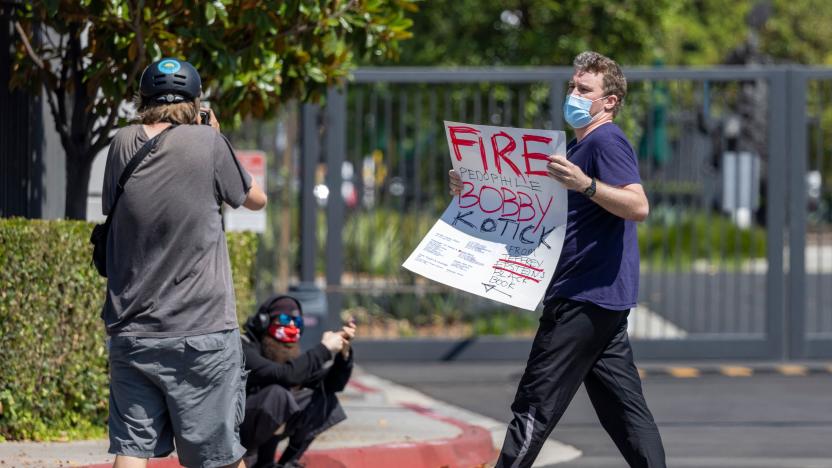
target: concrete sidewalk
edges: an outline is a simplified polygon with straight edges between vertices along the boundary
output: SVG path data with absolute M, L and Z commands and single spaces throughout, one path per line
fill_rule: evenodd
M 303 460 L 309 468 L 332 468 L 351 467 L 374 468 L 417 468 L 452 467 L 467 468 L 493 463 L 504 435 L 505 425 L 497 421 L 433 399 L 413 390 L 363 372 L 357 369 L 350 384 L 341 397 L 348 419 L 320 436 L 313 444 Z M 111 466 L 112 456 L 107 453 L 107 441 L 81 441 L 83 442 L 24 443 L 10 442 L 0 443 L 0 468 L 15 467 L 27 468 L 46 467 L 85 467 L 94 468 Z M 549 440 L 538 458 L 536 466 L 548 465 L 577 458 L 581 453 L 572 447 Z M 152 460 L 149 466 L 159 468 L 180 467 L 174 455 L 168 458 Z

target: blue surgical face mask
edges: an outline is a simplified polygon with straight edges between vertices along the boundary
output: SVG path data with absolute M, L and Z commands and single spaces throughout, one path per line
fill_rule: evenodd
M 608 97 L 604 96 L 595 100 L 591 100 L 571 93 L 564 102 L 563 113 L 565 121 L 574 129 L 584 128 L 603 113 L 598 111 L 595 116 L 591 115 L 590 108 L 594 102 Z

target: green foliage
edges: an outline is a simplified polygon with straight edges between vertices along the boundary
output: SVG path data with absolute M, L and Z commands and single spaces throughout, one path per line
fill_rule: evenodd
M 832 64 L 832 30 L 827 26 L 832 20 L 832 15 L 825 0 L 779 0 L 769 1 L 685 0 L 671 3 L 660 24 L 661 39 L 654 55 L 666 63 L 677 65 L 710 65 L 724 63 L 732 52 L 750 42 L 759 44 L 759 51 L 777 61 L 815 65 Z
M 827 65 L 832 64 L 832 30 L 828 27 L 832 19 L 832 13 L 826 0 L 773 0 L 772 16 L 764 25 L 761 31 L 761 46 L 764 52 L 780 60 L 811 65 Z
M 347 273 L 358 276 L 359 291 L 346 293 L 344 315 L 356 317 L 371 338 L 412 337 L 416 336 L 459 337 L 474 335 L 528 335 L 536 329 L 538 314 L 525 312 L 415 277 L 400 266 L 435 220 L 435 214 L 397 211 L 379 208 L 371 212 L 358 211 L 350 214 L 344 232 L 345 254 L 344 262 Z M 762 227 L 739 228 L 728 217 L 721 214 L 687 210 L 667 205 L 656 205 L 647 222 L 638 224 L 642 268 L 688 271 L 701 261 L 709 267 L 729 270 L 745 268 L 749 261 L 766 257 L 766 233 Z M 666 196 L 671 193 L 686 194 L 695 187 L 681 186 L 658 186 Z M 397 287 L 404 284 L 409 285 L 403 290 Z M 322 271 L 322 261 L 317 267 Z
M 642 260 L 652 266 L 661 265 L 675 265 L 680 262 L 689 267 L 694 260 L 707 260 L 723 264 L 734 261 L 766 257 L 766 233 L 762 227 L 739 228 L 725 215 L 677 209 L 666 206 L 656 206 L 647 221 L 639 224 L 639 244 Z M 353 213 L 348 217 L 344 232 L 344 262 L 346 271 L 354 273 L 367 274 L 375 278 L 396 276 L 403 281 L 402 275 L 411 275 L 400 266 L 421 240 L 436 220 L 435 214 L 412 212 L 403 213 L 392 209 L 378 208 L 370 212 L 362 211 Z M 325 220 L 321 217 L 318 222 L 320 239 L 326 237 L 322 226 Z M 408 309 L 403 299 L 396 299 L 398 310 Z M 324 271 L 324 259 L 320 258 L 318 264 L 319 271 Z
M 256 234 L 249 232 L 226 233 L 228 248 L 235 293 L 238 321 L 241 325 L 254 309 L 256 300 L 255 293 L 255 271 L 254 266 L 257 253 L 259 240 Z
M 506 309 L 498 311 L 476 315 L 472 317 L 473 325 L 473 331 L 475 335 L 494 335 L 499 336 L 522 335 L 531 335 L 537 329 L 540 315 L 538 312 L 531 312 L 523 310 L 513 309 Z
M 81 222 L 54 222 L 0 219 L 0 364 L 0 400 L 3 410 L 0 420 L 0 436 L 10 439 L 40 439 L 60 437 L 81 437 L 101 435 L 107 414 L 107 377 L 104 330 L 99 315 L 106 284 L 90 264 L 89 224 Z
M 229 123 L 235 117 L 272 115 L 282 102 L 294 97 L 320 96 L 325 86 L 348 77 L 356 56 L 370 55 L 391 58 L 397 54 L 399 41 L 409 38 L 411 22 L 404 13 L 416 9 L 412 0 L 339 1 L 217 0 L 207 2 L 194 0 L 157 0 L 141 2 L 139 10 L 132 1 L 42 1 L 25 2 L 17 17 L 29 38 L 36 22 L 64 36 L 60 41 L 45 40 L 39 45 L 33 43 L 35 55 L 42 58 L 56 56 L 63 59 L 54 69 L 48 65 L 42 70 L 18 40 L 15 80 L 17 84 L 45 85 L 52 90 L 80 85 L 90 99 L 90 110 L 96 119 L 111 115 L 124 98 L 137 93 L 137 75 L 147 64 L 164 56 L 180 57 L 193 63 L 200 72 L 206 93 L 221 110 L 219 116 Z M 75 51 L 69 49 L 83 31 L 89 39 Z M 73 76 L 78 59 L 91 65 L 78 69 L 79 75 Z M 67 80 L 62 72 L 79 81 Z
M 292 98 L 319 99 L 327 86 L 347 79 L 357 57 L 370 55 L 384 59 L 396 56 L 400 41 L 409 38 L 411 22 L 404 13 L 416 8 L 413 0 L 332 1 L 290 0 L 150 0 L 138 3 L 126 0 L 101 1 L 85 0 L 39 0 L 21 3 L 14 15 L 16 30 L 16 60 L 13 67 L 11 84 L 38 93 L 43 88 L 67 157 L 68 191 L 66 217 L 78 219 L 85 218 L 85 196 L 91 161 L 109 143 L 114 125 L 126 123 L 126 115 L 119 115 L 119 106 L 138 93 L 138 78 L 145 65 L 164 56 L 183 58 L 194 64 L 203 79 L 203 88 L 224 125 L 239 124 L 244 116 L 263 118 L 274 114 L 282 103 Z M 33 34 L 40 27 L 48 31 L 40 41 Z
M 372 210 L 356 212 L 348 218 L 344 229 L 345 261 L 346 266 L 355 271 L 377 275 L 384 274 L 395 274 L 401 270 L 400 266 L 421 240 L 436 220 L 436 216 L 432 214 L 415 212 L 404 213 L 399 210 L 379 207 Z
M 402 44 L 401 63 L 409 65 L 464 65 L 481 66 L 504 65 L 569 65 L 576 54 L 582 50 L 592 49 L 613 57 L 625 64 L 643 64 L 651 58 L 651 52 L 658 38 L 654 27 L 661 23 L 662 15 L 674 2 L 667 0 L 645 0 L 634 2 L 599 0 L 510 0 L 498 2 L 483 2 L 476 0 L 437 0 L 424 3 L 413 17 L 413 33 L 418 40 Z
M 654 208 L 647 222 L 638 224 L 640 253 L 643 264 L 652 268 L 675 268 L 680 265 L 689 268 L 694 260 L 704 260 L 716 265 L 734 267 L 744 261 L 756 258 L 766 258 L 766 235 L 763 228 L 755 226 L 748 228 L 739 228 L 726 216 L 696 212 L 678 212 L 670 208 L 658 206 Z
M 654 27 L 661 38 L 654 51 L 654 57 L 666 64 L 679 65 L 710 65 L 723 63 L 730 51 L 746 40 L 747 35 L 746 16 L 751 6 L 749 1 L 729 2 L 722 0 L 683 0 L 670 3 L 666 11 Z
M 108 374 L 103 323 L 99 317 L 107 283 L 90 264 L 89 223 L 74 221 L 49 221 L 0 218 L 0 439 L 27 439 L 36 440 L 89 438 L 102 436 L 105 430 L 108 404 Z M 257 238 L 251 234 L 228 234 L 228 241 L 239 312 L 254 304 L 252 268 Z
M 381 294 L 347 293 L 342 320 L 355 319 L 362 329 L 362 335 L 370 339 L 424 336 L 454 338 L 465 338 L 475 335 L 521 335 L 528 336 L 536 330 L 539 313 L 520 310 L 479 297 L 459 292 L 447 287 L 434 287 L 430 292 Z
M 475 0 L 439 0 L 424 3 L 413 17 L 413 33 L 418 40 L 402 44 L 401 63 L 411 65 L 467 65 L 480 66 L 503 65 L 569 65 L 578 52 L 589 49 L 605 54 L 625 65 L 645 66 L 659 62 L 668 65 L 713 65 L 725 63 L 733 51 L 743 47 L 750 41 L 759 44 L 760 51 L 779 61 L 816 65 L 832 63 L 832 30 L 827 26 L 832 20 L 832 13 L 826 0 L 740 0 L 659 0 L 637 1 L 615 0 L 511 0 L 499 2 L 482 2 Z

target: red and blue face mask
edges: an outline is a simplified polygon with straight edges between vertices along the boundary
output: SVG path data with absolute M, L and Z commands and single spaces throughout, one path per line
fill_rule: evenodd
M 303 331 L 304 326 L 302 317 L 290 315 L 285 313 L 280 313 L 272 315 L 272 320 L 270 325 L 267 330 L 267 334 L 282 343 L 294 343 L 298 342 Z

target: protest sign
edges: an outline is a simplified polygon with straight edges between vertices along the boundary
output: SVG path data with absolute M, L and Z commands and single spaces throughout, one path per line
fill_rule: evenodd
M 460 174 L 463 184 L 462 193 L 456 197 L 403 265 L 407 269 L 433 280 L 465 291 L 528 310 L 534 310 L 542 298 L 554 272 L 563 244 L 567 212 L 567 194 L 564 188 L 547 175 L 547 157 L 552 154 L 565 155 L 565 133 L 561 131 L 525 129 L 466 124 L 445 121 L 445 130 L 454 169 Z

